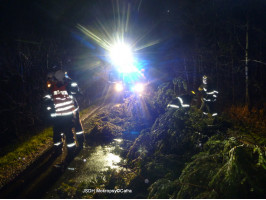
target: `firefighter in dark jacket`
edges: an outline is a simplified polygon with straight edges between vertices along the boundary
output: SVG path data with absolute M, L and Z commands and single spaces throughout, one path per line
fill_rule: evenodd
M 79 148 L 83 148 L 84 134 L 83 129 L 79 120 L 79 114 L 78 112 L 79 108 L 76 100 L 73 95 L 78 94 L 78 88 L 77 83 L 73 82 L 70 78 L 66 78 L 65 73 L 61 70 L 57 70 L 53 76 L 48 77 L 47 85 L 48 89 L 48 93 L 45 97 L 47 108 L 50 112 L 50 115 L 53 119 L 53 129 L 54 133 L 53 138 L 55 150 L 56 154 L 60 154 L 62 151 L 62 138 L 63 134 L 65 135 L 67 148 L 68 149 L 67 160 L 72 159 L 76 150 L 76 145 L 73 133 L 71 128 L 75 127 L 76 136 L 79 144 Z
M 202 78 L 202 84 L 199 88 L 198 90 L 202 93 L 202 97 L 201 99 L 202 103 L 200 109 L 201 110 L 202 110 L 204 115 L 217 116 L 218 114 L 214 109 L 214 105 L 217 99 L 218 91 L 215 90 L 210 87 L 209 81 L 207 76 L 205 74 Z
M 81 95 L 79 88 L 77 83 L 71 80 L 73 79 L 69 78 L 67 74 L 65 74 L 65 80 L 68 84 L 67 90 L 73 98 L 74 103 L 76 111 L 75 110 L 74 117 L 74 125 L 76 137 L 78 142 L 78 146 L 79 148 L 83 148 L 84 138 L 84 133 L 82 125 L 80 121 L 79 114 L 79 106 L 76 97 L 76 95 Z

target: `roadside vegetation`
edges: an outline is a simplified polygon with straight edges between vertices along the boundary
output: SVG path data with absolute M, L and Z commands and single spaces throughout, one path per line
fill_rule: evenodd
M 266 158 L 265 137 L 265 113 L 261 110 L 248 111 L 239 107 L 232 107 L 216 118 L 203 116 L 197 105 L 192 106 L 189 110 L 166 108 L 167 103 L 174 97 L 173 86 L 170 82 L 161 85 L 151 97 L 140 101 L 145 101 L 145 109 L 154 116 L 144 123 L 143 115 L 134 115 L 142 107 L 134 104 L 138 102 L 133 98 L 127 99 L 123 104 L 113 105 L 90 120 L 91 122 L 87 133 L 100 136 L 100 138 L 104 136 L 113 138 L 118 136 L 123 137 L 130 132 L 139 132 L 138 136 L 126 149 L 122 156 L 126 159 L 125 169 L 119 172 L 111 170 L 89 183 L 76 183 L 72 181 L 61 186 L 58 193 L 60 197 L 69 198 L 184 198 L 265 198 Z M 82 193 L 83 188 L 100 189 L 126 188 L 132 189 L 133 193 L 123 194 L 86 194 Z
M 6 184 L 11 181 L 19 174 L 25 170 L 28 167 L 41 155 L 48 149 L 51 147 L 52 143 L 52 133 L 53 135 L 52 126 L 41 131 L 35 135 L 26 137 L 20 141 L 14 141 L 7 145 L 2 150 L 0 158 L 0 189 Z
M 7 184 L 13 180 L 27 168 L 40 156 L 52 146 L 53 129 L 51 126 L 40 131 L 35 133 L 36 134 L 30 133 L 24 134 L 24 137 L 21 137 L 20 140 L 16 140 L 10 141 L 10 143 L 1 148 L 0 157 L 0 189 Z M 82 118 L 88 111 L 88 109 L 83 109 L 80 114 Z
M 122 165 L 122 171 L 108 170 L 91 182 L 78 183 L 73 180 L 63 183 L 57 191 L 59 198 L 265 198 L 266 158 L 266 138 L 265 113 L 263 109 L 249 111 L 243 107 L 231 107 L 215 118 L 203 116 L 196 103 L 190 109 L 181 109 L 167 108 L 167 104 L 175 97 L 174 86 L 171 82 L 161 85 L 147 96 L 140 98 L 130 97 L 120 104 L 106 104 L 93 115 L 83 120 L 83 124 L 86 134 L 87 141 L 103 141 L 107 142 L 118 137 L 124 139 L 123 149 L 121 156 L 126 162 Z M 5 180 L 10 175 L 16 175 L 24 169 L 52 143 L 52 129 L 50 128 L 27 140 L 22 145 L 10 146 L 9 152 L 0 158 L 1 170 L 1 180 Z M 120 188 L 131 189 L 133 193 L 117 194 L 83 193 L 84 188 L 97 189 L 115 189 Z M 88 110 L 82 110 L 81 117 L 86 115 Z

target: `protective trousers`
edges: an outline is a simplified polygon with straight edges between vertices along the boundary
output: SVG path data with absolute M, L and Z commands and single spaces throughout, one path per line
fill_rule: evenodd
M 75 143 L 73 134 L 72 129 L 74 126 L 74 121 L 73 115 L 68 115 L 70 116 L 59 116 L 54 118 L 54 124 L 53 129 L 54 133 L 53 137 L 54 145 L 57 146 L 62 145 L 62 136 L 65 134 L 67 147 L 75 147 Z
M 200 108 L 200 110 L 202 110 L 204 115 L 206 115 L 210 114 L 212 116 L 216 116 L 217 114 L 217 112 L 214 112 L 215 108 L 214 110 L 215 105 L 214 107 L 214 102 L 207 102 L 202 99 L 202 104 Z
M 75 114 L 74 124 L 76 135 L 77 140 L 78 142 L 78 146 L 79 148 L 83 148 L 84 138 L 84 133 L 80 120 L 79 116 L 79 112 L 77 110 Z

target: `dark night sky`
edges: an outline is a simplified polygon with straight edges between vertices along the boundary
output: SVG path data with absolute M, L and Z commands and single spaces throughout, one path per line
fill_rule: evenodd
M 0 12 L 2 16 L 0 23 L 2 29 L 0 34 L 2 42 L 6 43 L 20 40 L 27 41 L 38 42 L 42 39 L 59 41 L 62 49 L 75 49 L 78 43 L 77 39 L 73 37 L 73 33 L 80 35 L 93 44 L 93 41 L 85 37 L 77 28 L 77 23 L 100 31 L 99 20 L 105 27 L 110 26 L 114 17 L 118 17 L 114 13 L 113 7 L 118 8 L 118 3 L 121 12 L 130 2 L 130 27 L 127 36 L 136 39 L 142 38 L 137 44 L 137 47 L 159 39 L 161 43 L 145 49 L 139 52 L 149 55 L 155 52 L 166 54 L 166 51 L 178 50 L 182 53 L 190 52 L 195 46 L 195 40 L 198 40 L 200 46 L 208 48 L 216 42 L 210 39 L 212 37 L 225 39 L 228 37 L 225 28 L 231 24 L 237 24 L 239 34 L 244 42 L 246 17 L 247 9 L 249 12 L 250 20 L 254 30 L 266 33 L 266 28 L 265 24 L 266 18 L 265 10 L 266 6 L 266 1 L 262 0 L 255 0 L 251 1 L 247 0 L 192 0 L 188 1 L 184 0 L 127 0 L 123 1 L 105 0 L 44 0 L 25 1 L 17 0 L 10 1 L 2 0 L 1 8 Z M 216 28 L 216 33 L 209 33 L 211 25 Z M 158 58 L 155 53 L 154 58 Z M 250 34 L 251 40 L 253 35 Z
M 34 35 L 40 35 L 44 37 L 61 37 L 73 31 L 77 31 L 75 26 L 79 23 L 83 25 L 94 25 L 97 19 L 103 22 L 108 20 L 114 16 L 112 5 L 116 5 L 117 1 L 109 0 L 71 0 L 67 1 L 63 0 L 54 0 L 42 1 L 38 0 L 32 1 L 8 1 L 2 0 L 1 3 L 1 35 L 9 38 L 21 37 L 28 40 Z M 131 26 L 135 28 L 140 32 L 156 27 L 150 36 L 158 35 L 160 37 L 171 34 L 169 30 L 175 30 L 175 27 L 185 29 L 187 28 L 183 26 L 184 20 L 190 20 L 190 23 L 197 23 L 197 19 L 201 19 L 202 12 L 206 15 L 204 11 L 207 7 L 200 8 L 199 2 L 205 2 L 192 0 L 190 1 L 166 0 L 135 0 L 137 1 L 120 1 L 120 9 L 129 2 L 131 5 Z M 217 8 L 210 3 L 207 4 L 210 8 L 205 19 L 213 20 L 216 15 L 223 15 L 227 17 L 231 14 L 233 24 L 233 20 L 243 20 L 245 23 L 245 4 L 247 1 L 234 0 L 236 1 L 225 1 L 221 4 L 222 0 L 206 1 L 207 2 L 219 3 L 216 5 L 222 5 L 223 7 Z M 265 1 L 261 0 L 249 1 L 250 15 L 253 24 L 260 28 L 265 30 Z M 185 33 L 189 36 L 193 30 L 187 29 Z M 206 24 L 206 21 L 201 22 Z M 190 16 L 186 15 L 193 14 Z

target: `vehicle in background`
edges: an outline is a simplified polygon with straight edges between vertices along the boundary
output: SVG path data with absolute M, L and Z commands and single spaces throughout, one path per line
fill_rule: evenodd
M 134 58 L 130 47 L 123 43 L 119 43 L 115 45 L 110 49 L 110 54 L 109 54 L 112 66 L 112 68 L 109 72 L 109 77 L 108 77 L 112 92 L 117 96 L 121 98 L 126 98 L 132 95 L 137 96 L 135 97 L 140 97 L 144 94 L 146 85 L 147 84 L 146 79 L 144 73 L 144 69 L 139 69 L 138 64 Z

